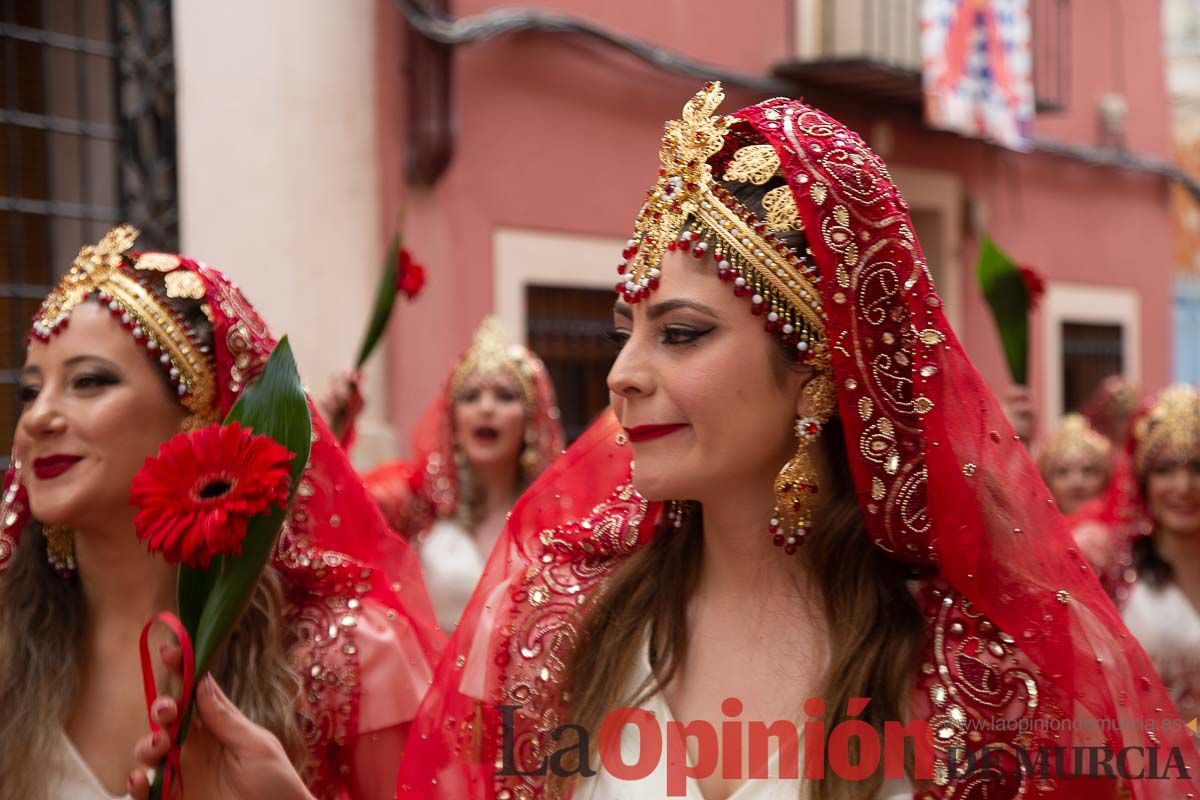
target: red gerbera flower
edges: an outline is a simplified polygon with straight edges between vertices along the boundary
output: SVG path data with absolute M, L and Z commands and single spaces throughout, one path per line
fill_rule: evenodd
M 397 258 L 397 280 L 396 291 L 405 293 L 409 299 L 415 298 L 424 286 L 425 280 L 425 269 L 413 259 L 407 249 L 400 249 Z
M 152 552 L 160 552 L 168 562 L 206 568 L 216 554 L 240 553 L 250 518 L 286 503 L 291 476 L 289 464 L 294 455 L 268 436 L 257 435 L 235 422 L 225 426 L 213 425 L 171 438 L 160 449 L 156 457 L 148 458 L 131 486 L 131 503 L 139 508 L 135 520 L 136 534 Z

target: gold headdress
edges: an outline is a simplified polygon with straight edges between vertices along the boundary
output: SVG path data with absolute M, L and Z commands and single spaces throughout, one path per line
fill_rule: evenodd
M 453 373 L 450 383 L 450 395 L 456 396 L 468 379 L 474 376 L 493 376 L 499 374 L 509 375 L 518 380 L 527 408 L 535 408 L 536 400 L 533 372 L 534 367 L 527 356 L 524 348 L 510 343 L 502 326 L 495 317 L 489 316 L 482 323 L 476 333 L 473 343 Z
M 135 263 L 128 255 L 139 233 L 133 226 L 123 225 L 112 230 L 96 245 L 83 247 L 71 268 L 45 300 L 35 318 L 31 335 L 43 342 L 66 327 L 73 311 L 93 294 L 168 373 L 182 403 L 193 413 L 193 423 L 205 423 L 213 415 L 216 393 L 213 367 L 201 344 L 196 342 L 185 324 L 151 291 L 136 278 L 137 270 L 168 273 L 164 279 L 168 295 L 202 298 L 205 290 L 202 278 L 195 272 L 184 267 L 177 256 L 160 253 L 142 254 Z
M 735 294 L 751 298 L 753 314 L 766 316 L 766 330 L 779 335 L 812 365 L 827 366 L 828 358 L 824 344 L 826 321 L 818 289 L 818 271 L 774 234 L 804 230 L 791 189 L 785 184 L 768 191 L 762 200 L 766 219 L 758 219 L 716 181 L 710 160 L 730 146 L 733 118 L 713 116 L 724 95 L 719 83 L 710 83 L 685 104 L 681 119 L 667 122 L 661 144 L 659 177 L 637 219 L 633 238 L 628 242 L 618 271 L 624 278 L 617 288 L 629 303 L 637 302 L 659 286 L 662 259 L 668 250 L 689 250 L 698 258 L 711 251 L 720 279 L 734 283 Z M 781 159 L 770 144 L 748 144 L 735 150 L 725 167 L 724 179 L 763 185 L 779 173 Z
M 1067 453 L 1081 451 L 1105 460 L 1107 466 L 1112 447 L 1108 439 L 1093 428 L 1082 414 L 1072 413 L 1064 416 L 1057 430 L 1044 442 L 1039 450 L 1037 462 L 1040 470 L 1045 475 L 1054 461 Z
M 1135 421 L 1132 432 L 1134 466 L 1138 475 L 1144 475 L 1156 456 L 1164 452 L 1177 453 L 1193 457 L 1200 452 L 1200 390 L 1185 384 L 1177 384 L 1169 387 L 1162 392 L 1148 411 Z

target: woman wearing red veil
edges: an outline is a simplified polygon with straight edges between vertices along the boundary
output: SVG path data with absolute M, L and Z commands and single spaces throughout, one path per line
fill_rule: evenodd
M 901 197 L 883 164 L 852 131 L 803 102 L 778 98 L 718 117 L 721 89 L 711 84 L 694 97 L 663 134 L 660 172 L 625 251 L 614 318 L 622 351 L 609 377 L 614 412 L 593 426 L 519 501 L 423 703 L 402 767 L 398 796 L 418 798 L 776 798 L 1179 798 L 1200 796 L 1197 754 L 1149 660 L 1126 630 L 1077 548 L 1036 469 L 948 325 Z M 879 741 L 891 721 L 926 733 L 907 769 L 879 768 Z M 802 726 L 803 751 L 774 722 Z M 1086 754 L 1108 755 L 1109 770 L 1087 763 Z M 779 736 L 753 735 L 764 722 Z
M 174 434 L 221 421 L 262 370 L 276 340 L 238 288 L 217 270 L 181 255 L 133 251 L 137 231 L 121 226 L 82 254 L 43 304 L 34 322 L 21 382 L 22 408 L 0 505 L 0 769 L 4 797 L 104 800 L 146 787 L 143 775 L 128 785 L 135 741 L 147 731 L 137 634 L 158 611 L 175 609 L 176 569 L 135 537 L 130 491 L 137 470 Z M 311 452 L 274 555 L 232 637 L 213 663 L 212 676 L 198 691 L 201 726 L 194 726 L 182 752 L 189 797 L 218 797 L 231 780 L 221 747 L 205 747 L 219 731 L 262 744 L 262 753 L 291 760 L 304 783 L 293 787 L 315 798 L 391 798 L 399 755 L 442 644 L 413 553 L 388 528 L 325 424 L 313 409 Z M 180 508 L 200 503 L 204 475 L 178 475 Z M 216 724 L 231 702 L 261 727 Z M 152 710 L 158 722 L 167 723 L 177 714 L 173 702 L 161 697 Z
M 1112 475 L 1113 460 L 1111 443 L 1105 436 L 1091 427 L 1086 418 L 1080 414 L 1066 414 L 1052 435 L 1040 442 L 1036 452 L 1036 463 L 1061 512 L 1067 517 L 1082 509 L 1087 503 L 1096 501 L 1103 496 Z
M 518 496 L 562 452 L 563 434 L 551 379 L 543 363 L 529 349 L 510 343 L 496 318 L 488 317 L 481 325 L 470 348 L 456 362 L 443 390 L 428 409 L 412 436 L 414 460 L 382 465 L 363 476 L 369 492 L 382 509 L 391 527 L 415 545 L 439 624 L 447 631 L 453 631 L 483 572 L 486 561 Z
M 1123 608 L 1125 623 L 1150 655 L 1184 720 L 1200 718 L 1200 391 L 1191 386 L 1179 385 L 1166 389 L 1137 415 L 1129 429 L 1127 452 L 1136 481 L 1137 501 L 1149 523 L 1131 542 L 1136 578 Z

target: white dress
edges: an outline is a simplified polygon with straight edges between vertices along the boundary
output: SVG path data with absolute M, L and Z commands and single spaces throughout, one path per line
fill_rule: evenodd
M 448 633 L 453 632 L 484 571 L 486 554 L 481 553 L 473 535 L 455 520 L 438 519 L 421 538 L 419 550 L 422 571 L 439 626 Z
M 663 738 L 662 754 L 652 772 L 643 779 L 631 781 L 616 778 L 598 765 L 593 765 L 597 772 L 594 777 L 583 779 L 572 794 L 572 800 L 660 800 L 667 797 L 666 723 L 673 721 L 671 711 L 660 691 L 638 706 L 654 715 Z M 748 779 L 730 796 L 728 800 L 795 800 L 799 797 L 803 779 L 779 778 L 779 751 L 769 758 L 766 779 Z M 622 762 L 633 765 L 639 761 L 640 735 L 636 726 L 626 724 L 621 733 Z M 876 800 L 912 800 L 915 792 L 907 779 L 885 781 L 876 796 Z M 630 687 L 640 685 L 651 674 L 648 647 L 643 649 L 646 657 L 639 665 L 639 672 L 632 676 Z M 693 778 L 686 778 L 686 800 L 705 800 L 698 783 Z M 802 762 L 803 741 L 798 743 L 798 753 Z M 803 775 L 803 765 L 799 763 L 795 774 Z M 688 763 L 693 764 L 696 756 L 689 752 Z M 743 753 L 749 749 L 743 740 Z
M 47 773 L 55 783 L 50 796 L 58 800 L 129 800 L 129 794 L 112 795 L 107 792 L 64 732 L 60 732 L 59 746 L 53 756 L 52 763 Z
M 1147 653 L 1163 680 L 1185 723 L 1200 716 L 1200 614 L 1180 588 L 1172 582 L 1155 588 L 1142 580 L 1133 587 L 1123 611 L 1124 621 Z

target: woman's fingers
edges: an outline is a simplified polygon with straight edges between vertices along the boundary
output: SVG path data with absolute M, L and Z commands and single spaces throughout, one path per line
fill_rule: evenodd
M 149 800 L 150 789 L 151 783 L 147 774 L 139 769 L 130 774 L 127 784 L 127 792 L 133 800 Z
M 169 738 L 165 731 L 157 731 L 139 739 L 134 750 L 135 757 L 143 766 L 151 768 L 156 767 L 166 755 L 170 745 Z
M 163 663 L 172 673 L 182 673 L 182 649 L 176 644 L 162 644 L 159 649 L 159 653 Z
M 223 746 L 232 748 L 236 751 L 240 748 L 245 749 L 257 741 L 259 728 L 244 716 L 241 712 L 226 696 L 211 675 L 206 675 L 198 688 L 197 703 L 198 716 L 211 736 Z
M 164 727 L 169 726 L 174 723 L 178 716 L 178 707 L 176 701 L 172 698 L 168 696 L 160 696 L 153 703 L 151 709 L 151 715 L 155 722 Z

